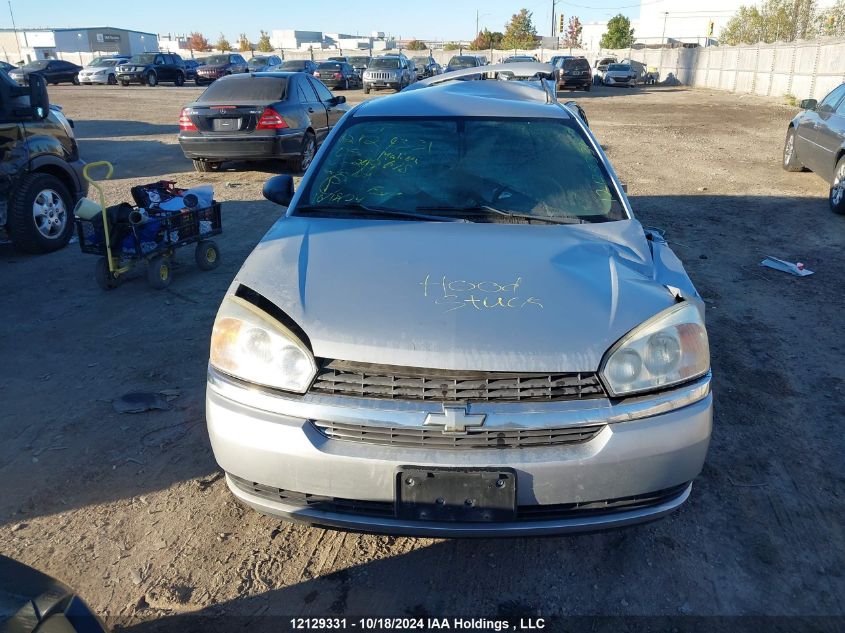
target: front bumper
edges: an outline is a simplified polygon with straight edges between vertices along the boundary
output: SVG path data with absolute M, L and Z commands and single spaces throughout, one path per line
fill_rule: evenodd
M 241 501 L 262 512 L 295 521 L 361 531 L 427 536 L 535 535 L 596 530 L 652 520 L 674 510 L 689 496 L 690 483 L 703 467 L 712 427 L 712 399 L 709 375 L 689 385 L 658 396 L 632 398 L 618 405 L 605 399 L 550 403 L 473 404 L 472 413 L 486 413 L 485 428 L 541 428 L 603 424 L 602 430 L 589 441 L 565 446 L 461 450 L 395 447 L 326 438 L 310 420 L 367 425 L 422 427 L 427 412 L 440 412 L 438 403 L 416 403 L 315 395 L 296 396 L 257 389 L 210 370 L 209 374 L 206 402 L 208 430 L 216 460 L 227 473 L 230 489 Z M 409 466 L 428 468 L 512 468 L 517 476 L 517 520 L 504 523 L 445 523 L 401 520 L 392 515 L 397 471 Z M 338 504 L 291 503 L 290 494 L 308 498 L 329 498 Z
M 246 133 L 240 136 L 228 135 L 212 136 L 214 135 L 179 136 L 179 142 L 185 156 L 190 159 L 227 160 L 253 160 L 296 157 L 300 155 L 303 136 L 303 131 L 299 130 L 273 136 L 250 136 Z
M 628 77 L 614 77 L 605 75 L 604 80 L 604 85 L 633 85 L 634 81 Z
M 80 83 L 85 84 L 107 84 L 108 80 L 109 74 L 97 75 L 87 75 L 79 74 L 79 79 Z
M 398 90 L 401 86 L 401 82 L 398 80 L 376 80 L 364 79 L 363 84 L 365 88 L 375 89 L 386 88 Z

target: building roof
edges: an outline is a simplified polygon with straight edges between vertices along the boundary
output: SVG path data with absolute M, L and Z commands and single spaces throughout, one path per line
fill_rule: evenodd
M 46 32 L 89 31 L 109 30 L 136 33 L 158 37 L 158 34 L 117 27 L 105 26 L 101 26 L 99 27 L 58 28 L 46 28 L 42 27 L 36 28 L 26 28 L 20 27 L 16 29 L 6 28 L 0 28 L 0 32 Z

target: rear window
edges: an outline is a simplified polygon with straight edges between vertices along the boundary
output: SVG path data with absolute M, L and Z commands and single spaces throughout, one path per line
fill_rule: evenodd
M 318 69 L 333 70 L 341 70 L 342 64 L 338 62 L 324 62 L 318 65 Z
M 454 68 L 466 68 L 475 67 L 479 65 L 478 59 L 473 57 L 467 56 L 455 56 L 450 60 L 448 66 Z
M 235 76 L 220 79 L 210 85 L 196 102 L 201 103 L 209 103 L 214 102 L 220 104 L 242 102 L 270 102 L 282 100 L 286 94 L 287 86 L 287 78 L 281 77 L 259 77 L 246 75 L 241 77 Z
M 300 60 L 292 60 L 290 61 L 286 61 L 282 64 L 281 68 L 284 70 L 303 70 L 306 66 L 306 61 Z
M 589 69 L 589 65 L 586 59 L 568 59 L 563 62 L 564 69 L 583 70 Z

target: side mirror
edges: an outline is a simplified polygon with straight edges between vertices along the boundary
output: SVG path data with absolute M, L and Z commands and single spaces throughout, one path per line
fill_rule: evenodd
M 289 175 L 284 174 L 273 177 L 266 181 L 263 187 L 262 194 L 266 199 L 279 205 L 287 207 L 290 203 L 294 195 L 294 188 L 293 177 Z
M 341 95 L 333 97 L 334 103 L 337 105 L 341 104 L 346 103 L 346 97 L 342 95 Z
M 47 118 L 49 114 L 49 100 L 46 81 L 41 74 L 33 73 L 28 76 L 31 114 L 35 120 L 43 120 Z
M 813 110 L 817 107 L 818 103 L 816 99 L 805 99 L 799 102 L 799 106 L 801 109 L 808 110 Z

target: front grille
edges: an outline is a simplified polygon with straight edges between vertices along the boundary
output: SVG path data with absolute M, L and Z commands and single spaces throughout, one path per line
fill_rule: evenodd
M 583 443 L 592 440 L 602 429 L 604 425 L 538 429 L 468 429 L 465 435 L 448 434 L 437 428 L 411 427 L 383 427 L 321 421 L 310 422 L 321 434 L 330 439 L 368 444 L 410 448 L 443 449 L 451 450 L 462 449 L 505 449 L 539 447 L 549 447 Z
M 682 495 L 689 485 L 689 481 L 674 487 L 639 495 L 603 500 L 541 505 L 517 505 L 516 521 L 550 521 L 589 516 L 605 515 L 657 506 L 675 499 Z M 286 505 L 328 512 L 378 518 L 396 518 L 394 502 L 357 500 L 324 496 L 285 490 L 245 480 L 230 473 L 229 478 L 236 487 L 245 492 L 270 501 L 280 501 Z
M 400 400 L 451 402 L 487 402 L 560 401 L 602 397 L 607 396 L 598 377 L 595 373 L 538 374 L 532 373 L 468 372 L 433 370 L 377 365 L 364 365 L 333 360 L 319 371 L 311 388 L 314 393 Z
M 394 78 L 394 74 L 387 72 L 379 72 L 373 71 L 368 74 L 368 79 L 379 80 L 390 80 Z

